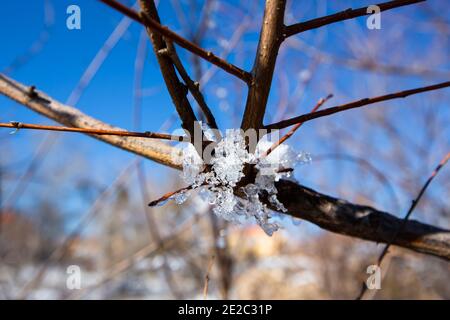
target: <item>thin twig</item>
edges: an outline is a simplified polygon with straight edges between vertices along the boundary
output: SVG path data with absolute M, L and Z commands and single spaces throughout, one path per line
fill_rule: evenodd
M 449 160 L 450 158 L 450 151 L 440 162 L 429 177 L 425 183 L 422 187 L 416 198 L 412 201 L 411 205 L 400 226 L 396 231 L 391 240 L 386 244 L 377 261 L 377 265 L 381 267 L 383 260 L 387 254 L 390 247 L 396 240 L 398 236 L 403 230 L 409 218 L 414 210 L 421 199 L 426 190 L 432 181 Z M 367 290 L 367 286 L 363 283 L 361 291 L 356 300 L 361 300 Z
M 141 12 L 141 14 L 129 8 L 114 0 L 99 0 L 125 15 L 149 28 L 154 31 L 176 43 L 191 52 L 201 57 L 207 61 L 219 67 L 229 73 L 248 83 L 250 82 L 252 78 L 251 74 L 228 62 L 222 59 L 211 52 L 204 49 L 192 42 L 182 37 L 165 26 L 162 25 L 145 13 Z
M 319 111 L 312 113 L 304 114 L 296 117 L 271 124 L 264 127 L 267 129 L 280 129 L 296 124 L 300 122 L 305 122 L 322 117 L 331 115 L 340 112 L 355 108 L 357 108 L 376 103 L 384 101 L 407 97 L 408 96 L 424 92 L 436 90 L 448 87 L 450 86 L 450 81 L 441 83 L 429 86 L 412 89 L 398 92 L 376 97 L 369 98 L 365 98 L 360 100 L 337 106 L 329 108 Z
M 265 151 L 261 157 L 262 158 L 263 158 L 269 155 L 272 151 L 291 137 L 296 131 L 298 129 L 302 126 L 303 122 L 299 122 L 286 134 L 282 137 L 276 142 L 267 150 Z M 314 113 L 315 112 L 327 101 L 333 97 L 333 96 L 334 95 L 330 94 L 325 98 L 321 98 L 313 108 L 311 109 L 310 113 Z
M 250 22 L 246 17 L 243 22 L 237 27 L 231 37 L 221 54 L 221 59 L 225 59 L 231 54 L 233 49 L 239 44 L 244 34 L 250 26 Z M 219 69 L 212 66 L 204 72 L 199 81 L 200 86 L 204 86 L 216 73 Z
M 193 189 L 193 185 L 191 185 L 186 187 L 185 187 L 165 194 L 161 197 L 149 203 L 148 206 L 152 207 L 160 205 L 174 196 L 182 192 L 188 191 Z
M 127 131 L 113 130 L 99 129 L 79 128 L 58 126 L 46 125 L 29 124 L 13 121 L 9 123 L 0 123 L 0 127 L 9 128 L 13 128 L 17 130 L 27 129 L 42 130 L 54 131 L 69 132 L 74 132 L 87 134 L 104 135 L 110 135 L 121 136 L 134 137 L 149 138 L 167 140 L 180 141 L 185 141 L 186 137 L 180 136 L 161 133 L 147 132 L 139 132 Z
M 357 17 L 364 16 L 370 14 L 367 11 L 368 6 L 356 9 L 349 9 L 330 15 L 295 24 L 286 27 L 285 34 L 285 38 L 286 38 L 305 31 L 314 29 L 337 22 L 352 19 Z M 380 11 L 384 11 L 399 7 L 413 4 L 426 1 L 427 0 L 397 0 L 395 1 L 391 1 L 378 4 L 377 5 L 380 9 Z
M 205 115 L 206 121 L 210 128 L 214 129 L 218 129 L 218 126 L 216 122 L 215 118 L 205 100 L 204 97 L 199 88 L 200 85 L 199 82 L 194 82 L 189 76 L 187 72 L 177 54 L 175 48 L 171 42 L 167 42 L 167 53 L 173 61 L 175 67 L 191 93 L 194 98 L 197 102 L 204 115 Z

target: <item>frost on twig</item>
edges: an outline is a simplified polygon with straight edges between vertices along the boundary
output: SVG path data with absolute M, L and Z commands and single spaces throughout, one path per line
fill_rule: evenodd
M 288 211 L 278 199 L 275 182 L 281 179 L 293 179 L 292 170 L 298 163 L 306 163 L 310 161 L 310 156 L 305 153 L 298 154 L 289 146 L 285 144 L 281 145 L 266 157 L 260 157 L 272 144 L 266 139 L 262 139 L 258 144 L 254 154 L 248 152 L 246 147 L 244 138 L 240 130 L 227 130 L 225 137 L 216 145 L 208 167 L 198 154 L 193 145 L 189 145 L 183 149 L 183 171 L 181 175 L 182 179 L 194 189 L 198 188 L 201 198 L 213 206 L 213 212 L 218 216 L 235 223 L 242 223 L 247 220 L 254 219 L 269 236 L 279 229 L 279 223 L 275 220 L 276 213 L 272 212 L 262 200 L 264 198 L 277 210 L 283 212 Z M 245 165 L 253 165 L 257 172 L 254 181 L 243 186 L 239 184 L 244 175 L 244 169 Z M 188 198 L 188 189 L 172 196 L 176 203 L 181 204 Z M 237 197 L 236 192 L 237 187 L 243 196 Z

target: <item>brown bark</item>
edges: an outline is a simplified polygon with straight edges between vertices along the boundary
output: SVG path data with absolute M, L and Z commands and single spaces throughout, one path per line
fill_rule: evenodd
M 263 120 L 270 91 L 274 71 L 279 48 L 282 42 L 282 36 L 284 28 L 284 15 L 286 4 L 286 0 L 267 0 L 266 4 L 259 42 L 252 72 L 253 76 L 253 80 L 250 84 L 243 118 L 241 127 L 244 131 L 251 128 L 256 129 L 262 128 L 263 124 Z

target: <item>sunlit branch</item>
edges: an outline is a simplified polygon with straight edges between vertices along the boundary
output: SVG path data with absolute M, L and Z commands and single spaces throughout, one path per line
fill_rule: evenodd
M 166 134 L 163 133 L 145 132 L 121 131 L 117 130 L 96 129 L 82 128 L 66 127 L 60 126 L 44 125 L 30 124 L 14 121 L 9 122 L 11 123 L 0 123 L 0 127 L 8 128 L 12 128 L 16 129 L 16 131 L 24 129 L 43 130 L 52 131 L 69 132 L 73 132 L 89 134 L 102 135 L 109 135 L 122 136 L 133 137 L 150 138 L 157 139 L 178 141 L 180 142 L 185 140 L 185 137 L 181 136 Z

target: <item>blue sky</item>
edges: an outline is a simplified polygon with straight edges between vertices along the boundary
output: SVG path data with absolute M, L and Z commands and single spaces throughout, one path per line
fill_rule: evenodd
M 9 75 L 25 84 L 34 85 L 59 101 L 65 101 L 78 82 L 85 69 L 122 18 L 122 16 L 98 1 L 87 0 L 69 1 L 52 1 L 54 20 L 48 41 L 40 52 L 25 64 Z M 417 65 L 448 72 L 450 65 L 448 48 L 443 45 L 424 28 L 413 29 L 414 23 L 426 22 L 429 17 L 426 12 L 413 8 L 401 8 L 395 13 L 383 15 L 383 29 L 378 33 L 364 29 L 365 19 L 337 24 L 333 27 L 309 32 L 299 39 L 310 44 L 318 43 L 321 50 L 337 57 L 358 56 L 358 48 L 350 52 L 345 41 L 351 38 L 363 39 L 368 46 L 379 41 L 382 45 L 373 45 L 380 51 L 372 53 L 390 61 L 395 60 L 407 66 Z M 133 93 L 134 66 L 139 38 L 142 26 L 133 23 L 106 60 L 77 104 L 82 111 L 109 123 L 128 129 L 133 127 Z M 327 94 L 327 82 L 336 88 L 334 104 L 392 91 L 443 81 L 438 79 L 376 75 L 364 71 L 324 64 L 316 70 L 314 85 L 303 94 L 296 112 L 305 112 L 319 98 Z M 132 155 L 78 134 L 63 134 L 41 171 L 56 170 L 62 174 L 69 167 L 75 180 L 85 174 L 105 185 L 132 159 Z M 2 1 L 0 13 L 2 47 L 0 51 L 0 70 L 5 70 L 19 54 L 26 52 L 43 28 L 44 0 L 26 1 Z M 150 95 L 143 98 L 142 126 L 145 130 L 156 131 L 175 112 L 162 81 L 153 53 L 149 50 L 145 64 L 143 87 Z M 241 117 L 244 103 L 239 92 L 245 92 L 245 86 L 234 82 L 229 75 L 219 71 L 204 90 L 220 125 L 225 128 L 233 125 L 230 119 Z M 22 132 L 10 137 L 7 131 L 0 131 L 0 137 L 7 147 L 0 160 L 6 165 L 13 165 L 16 174 L 20 175 L 45 134 L 41 132 Z M 362 6 L 370 1 L 343 1 L 325 5 L 323 1 L 304 1 L 291 4 L 292 14 L 286 18 L 294 21 L 331 13 L 353 6 Z M 304 52 L 286 50 L 281 52 L 277 72 L 288 74 L 289 91 L 293 90 L 299 75 L 309 64 L 311 57 L 305 58 Z M 36 123 L 52 122 L 0 96 L 1 113 L 0 120 Z M 258 36 L 257 27 L 245 33 L 240 46 L 228 59 L 247 70 L 251 68 Z M 399 129 L 414 140 L 421 141 L 423 135 L 410 129 L 417 121 L 422 127 L 421 120 L 402 112 L 409 101 L 396 103 L 390 112 L 399 119 L 397 123 Z M 214 18 L 221 24 L 220 40 L 230 40 L 240 16 L 226 16 L 219 9 Z M 69 201 L 71 210 L 75 215 L 85 204 L 77 197 L 71 198 L 73 186 L 57 190 L 50 184 L 44 197 L 51 193 Z M 75 3 L 81 7 L 82 30 L 67 30 L 66 25 L 66 7 Z M 329 142 L 295 138 L 292 143 L 313 153 L 330 152 Z M 161 1 L 159 8 L 162 20 L 173 29 L 182 32 L 170 1 Z M 450 133 L 447 126 L 435 152 L 431 155 L 424 171 L 429 170 L 449 143 Z M 275 114 L 282 88 L 278 74 L 274 79 L 274 85 L 268 108 L 269 116 Z M 333 164 L 323 166 L 319 171 L 331 176 L 330 185 L 339 183 L 348 178 L 339 174 Z M 302 137 L 313 136 L 327 125 L 326 121 L 302 127 Z M 40 187 L 31 187 L 18 206 L 33 205 Z M 381 129 L 374 128 L 375 139 L 370 142 L 382 149 L 387 139 Z M 149 162 L 150 175 L 155 179 L 162 179 L 167 171 Z M 253 22 L 261 20 L 262 6 L 255 3 L 254 8 L 248 5 Z M 221 45 L 208 36 L 202 45 L 219 53 Z M 305 181 L 315 188 L 320 185 L 316 176 L 306 174 Z M 445 122 L 449 117 L 448 106 L 436 106 Z M 449 12 L 448 3 L 444 0 L 436 2 L 442 13 Z M 395 32 L 398 40 L 404 41 L 400 56 L 396 51 Z M 387 209 L 393 208 L 385 194 L 379 198 L 387 202 L 379 205 Z M 336 116 L 333 121 L 338 125 L 347 126 L 343 116 Z M 399 20 L 408 31 L 388 27 Z M 232 7 L 239 1 L 221 1 L 224 7 Z M 189 62 L 190 55 L 179 49 L 182 59 Z M 426 59 L 434 52 L 440 55 L 440 60 Z M 8 182 L 5 187 L 7 193 L 15 185 Z M 340 194 L 330 186 L 328 192 Z M 423 159 L 411 159 L 420 165 Z M 300 173 L 307 173 L 308 169 L 300 168 Z M 203 69 L 211 67 L 202 61 Z M 422 98 L 412 98 L 415 104 Z M 355 117 L 365 111 L 355 111 Z M 358 124 L 362 130 L 366 124 Z M 155 190 L 156 195 L 164 190 Z M 360 50 L 367 53 L 367 47 Z M 170 129 L 177 128 L 177 122 Z M 131 1 L 123 1 L 130 6 Z M 188 17 L 193 13 L 185 12 Z

